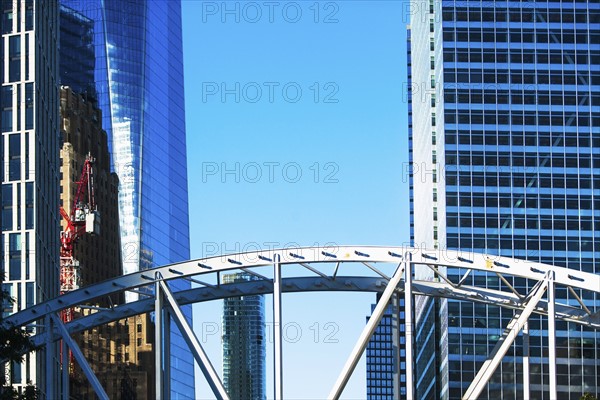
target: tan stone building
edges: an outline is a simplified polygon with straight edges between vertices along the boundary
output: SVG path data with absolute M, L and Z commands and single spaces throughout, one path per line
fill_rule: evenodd
M 80 286 L 84 286 L 102 281 L 122 274 L 118 210 L 118 176 L 110 171 L 110 158 L 106 133 L 101 126 L 101 113 L 98 109 L 68 88 L 62 87 L 60 96 L 62 148 L 60 152 L 61 162 L 60 176 L 61 180 L 61 204 L 66 212 L 70 215 L 86 156 L 89 152 L 96 160 L 94 165 L 95 199 L 100 215 L 100 235 L 83 235 L 75 245 L 74 258 L 80 262 Z M 60 224 L 63 231 L 66 226 L 64 219 Z
M 100 235 L 84 234 L 75 245 L 74 257 L 79 263 L 79 287 L 90 285 L 122 274 L 121 252 L 118 209 L 118 176 L 110 171 L 110 157 L 106 132 L 101 127 L 101 111 L 95 107 L 92 101 L 88 101 L 67 87 L 61 87 L 60 95 L 62 148 L 60 152 L 61 162 L 61 204 L 69 216 L 87 153 L 94 157 L 95 200 L 100 217 Z M 154 399 L 154 370 L 152 348 L 154 328 L 148 315 L 140 315 L 83 332 L 76 339 L 83 352 L 111 399 Z M 70 393 L 73 399 L 94 398 L 93 391 L 76 363 L 71 375 Z M 97 306 L 104 307 L 123 302 L 123 298 L 98 299 Z M 75 310 L 75 315 L 90 314 L 92 309 Z M 66 222 L 62 220 L 62 230 L 66 228 Z

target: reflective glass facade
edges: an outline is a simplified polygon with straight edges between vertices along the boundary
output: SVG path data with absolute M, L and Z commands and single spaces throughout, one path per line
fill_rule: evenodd
M 225 299 L 223 311 L 223 383 L 231 399 L 266 400 L 266 352 L 264 296 L 241 296 Z M 223 283 L 229 283 L 259 280 L 257 277 L 243 273 L 223 275 Z
M 189 240 L 182 46 L 181 5 L 178 0 L 61 0 L 61 4 L 80 12 L 94 22 L 95 76 L 98 104 L 103 114 L 103 126 L 109 135 L 112 168 L 119 176 L 119 211 L 121 234 L 123 269 L 127 273 L 189 259 Z M 174 329 L 172 337 L 172 398 L 194 398 L 194 369 L 192 356 L 178 332 Z M 189 282 L 182 281 L 174 284 L 179 289 L 190 288 Z M 185 307 L 184 313 L 191 321 L 191 307 Z M 128 300 L 136 299 L 135 294 L 129 294 Z
M 2 306 L 3 317 L 57 296 L 59 287 L 59 116 L 58 83 L 58 5 L 56 1 L 5 0 L 1 3 L 1 88 L 0 107 L 2 111 L 1 126 L 2 190 L 1 194 L 2 212 L 2 266 L 0 278 L 2 289 L 15 299 L 14 305 L 6 301 Z M 45 351 L 50 351 L 53 358 L 59 355 L 53 344 L 49 349 L 26 355 L 22 364 L 3 365 L 1 372 L 18 391 L 29 382 L 36 384 L 47 398 L 56 398 L 58 393 L 46 393 L 45 381 L 60 379 L 56 374 L 58 365 L 46 365 Z M 30 327 L 29 331 L 34 332 L 36 328 Z
M 411 147 L 414 172 L 411 183 L 412 239 L 416 245 L 472 251 L 526 259 L 600 274 L 600 39 L 600 3 L 583 1 L 492 2 L 470 1 L 415 2 L 411 25 Z M 471 303 L 422 301 L 418 310 L 417 339 L 421 378 L 417 390 L 419 398 L 460 398 L 513 315 L 513 311 Z M 562 322 L 557 322 L 557 378 L 559 399 L 579 399 L 584 392 L 600 394 L 600 333 Z M 518 337 L 482 394 L 484 398 L 522 399 L 522 345 Z M 546 321 L 532 316 L 528 327 L 537 334 L 531 337 L 531 399 L 548 398 L 548 353 Z M 467 283 L 499 288 L 499 281 L 473 273 Z M 530 282 L 514 278 L 509 281 L 523 294 L 532 288 Z M 584 301 L 591 310 L 600 306 L 599 297 L 586 294 Z M 573 301 L 564 288 L 557 289 L 557 298 Z
M 367 346 L 366 352 L 367 400 L 392 400 L 406 397 L 405 355 L 404 320 L 404 311 L 399 311 L 398 300 L 396 299 L 387 307 L 381 320 Z M 371 313 L 375 310 L 376 304 L 372 304 Z M 402 310 L 403 300 L 400 304 Z
M 60 44 L 59 73 L 61 85 L 68 85 L 76 93 L 83 94 L 85 99 L 95 99 L 94 69 L 95 67 L 95 53 L 93 32 L 94 26 L 94 22 L 80 13 L 68 7 L 61 5 L 60 10 Z

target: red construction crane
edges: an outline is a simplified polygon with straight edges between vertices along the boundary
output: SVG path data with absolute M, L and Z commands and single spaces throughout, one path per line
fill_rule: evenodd
M 61 232 L 60 267 L 60 290 L 61 294 L 74 290 L 79 289 L 79 263 L 74 257 L 74 253 L 75 245 L 80 237 L 87 233 L 90 234 L 100 234 L 100 216 L 96 206 L 95 199 L 94 167 L 95 159 L 89 154 L 87 154 L 79 181 L 76 181 L 77 187 L 76 195 L 73 202 L 69 215 L 61 205 L 60 212 L 67 224 L 66 228 Z M 66 310 L 63 314 L 63 319 L 66 323 L 72 320 L 72 310 Z

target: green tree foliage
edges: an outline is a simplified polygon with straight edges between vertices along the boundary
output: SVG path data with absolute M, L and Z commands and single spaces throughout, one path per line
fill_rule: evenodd
M 0 311 L 0 359 L 6 360 L 17 363 L 23 361 L 23 354 L 35 350 L 35 347 L 31 341 L 27 332 L 23 329 L 2 324 L 2 314 Z M 16 389 L 5 382 L 5 376 L 2 371 L 0 374 L 0 400 L 34 400 L 38 399 L 38 391 L 35 386 L 30 384 L 26 386 L 23 392 L 19 394 Z M 15 302 L 6 291 L 0 291 L 0 303 L 4 305 L 7 303 L 11 304 Z
M 580 400 L 597 400 L 597 398 L 593 395 L 589 393 L 584 393 Z

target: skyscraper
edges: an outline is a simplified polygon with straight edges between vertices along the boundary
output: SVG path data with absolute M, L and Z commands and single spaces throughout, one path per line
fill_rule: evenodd
M 445 2 L 431 1 L 411 1 L 410 51 L 411 109 L 410 143 L 413 171 L 411 182 L 411 234 L 414 245 L 479 252 L 531 260 L 600 274 L 600 95 L 600 3 L 587 1 L 553 2 L 483 2 L 479 1 Z M 460 398 L 514 313 L 498 307 L 452 301 L 417 300 L 417 398 Z M 538 334 L 531 340 L 531 398 L 548 398 L 548 351 L 557 351 L 558 399 L 578 399 L 585 392 L 600 394 L 600 333 L 567 323 L 557 322 L 557 349 L 547 349 L 547 327 L 540 317 L 531 317 L 528 328 Z M 487 398 L 522 399 L 522 347 L 519 338 L 509 351 L 482 395 Z M 470 283 L 498 288 L 499 280 L 472 273 Z M 518 278 L 509 280 L 521 294 L 531 288 L 530 283 Z M 600 299 L 590 296 L 584 300 L 590 309 L 600 307 Z M 558 290 L 557 297 L 566 299 L 566 290 Z M 429 277 L 422 271 L 417 271 L 421 278 Z
M 189 259 L 189 239 L 182 48 L 181 5 L 179 0 L 60 0 L 62 4 L 77 11 L 94 22 L 95 76 L 98 105 L 102 111 L 103 127 L 108 132 L 112 168 L 119 176 L 119 212 L 124 274 Z M 193 358 L 181 336 L 175 328 L 171 337 L 171 389 L 173 398 L 194 398 Z M 190 288 L 190 282 L 183 281 L 174 283 L 178 289 Z M 182 308 L 191 322 L 191 306 Z M 138 294 L 128 293 L 127 301 L 136 299 Z
M 405 354 L 404 346 L 405 342 L 404 333 L 404 306 L 400 312 L 403 302 L 396 295 L 383 313 L 382 318 L 366 348 L 367 400 L 392 400 L 406 397 Z M 375 310 L 376 304 L 372 304 L 371 313 Z M 380 295 L 376 298 L 379 302 Z
M 1 93 L 2 169 L 2 288 L 16 300 L 14 304 L 3 304 L 3 314 L 10 314 L 57 296 L 59 287 L 59 157 L 58 54 L 58 5 L 56 1 L 1 1 L 2 11 L 1 21 L 2 43 Z M 2 372 L 19 391 L 30 380 L 49 398 L 56 397 L 58 393 L 47 393 L 45 382 L 56 379 L 56 366 L 46 365 L 45 351 L 52 352 L 53 362 L 58 362 L 55 345 L 46 350 L 27 355 L 23 364 L 14 364 Z
M 225 387 L 231 399 L 266 400 L 266 389 L 265 385 L 266 373 L 266 354 L 264 304 L 264 296 L 243 296 L 224 299 L 223 320 L 223 382 Z M 223 275 L 223 283 L 242 282 L 259 279 L 251 275 L 244 273 Z

